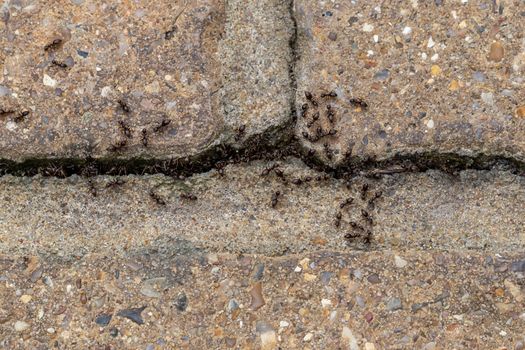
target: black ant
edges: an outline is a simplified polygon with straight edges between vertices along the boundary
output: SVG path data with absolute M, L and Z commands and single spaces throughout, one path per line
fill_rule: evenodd
M 351 104 L 357 107 L 359 107 L 363 109 L 367 109 L 368 107 L 368 105 L 363 99 L 359 98 L 352 98 L 349 100 L 350 104 Z
M 342 215 L 341 211 L 340 213 L 339 211 L 336 215 L 336 219 L 334 223 L 337 228 L 339 228 L 341 223 Z
M 142 143 L 144 147 L 148 147 L 148 138 L 147 131 L 146 129 L 142 129 Z
M 132 132 L 130 128 L 125 121 L 121 120 L 119 120 L 118 123 L 122 131 L 127 138 L 131 138 L 132 136 Z
M 166 201 L 158 194 L 152 189 L 151 189 L 149 193 L 149 196 L 158 204 L 163 206 L 166 205 Z
M 307 123 L 307 127 L 309 128 L 319 119 L 320 115 L 320 114 L 321 113 L 317 112 L 312 116 L 312 120 L 311 121 Z
M 328 143 L 324 143 L 323 148 L 324 146 L 324 150 L 326 157 L 330 160 L 332 160 L 334 151 L 331 149 Z
M 164 129 L 171 123 L 171 120 L 165 119 L 163 119 L 160 124 L 153 129 L 154 132 L 157 133 L 161 132 Z
M 301 108 L 302 112 L 302 114 L 301 114 L 303 118 L 306 118 L 308 109 L 308 104 L 306 103 L 304 103 Z
M 311 92 L 305 91 L 305 96 L 308 101 L 310 101 L 310 102 L 314 107 L 318 107 L 318 103 L 315 100 Z
M 271 203 L 272 208 L 275 208 L 278 203 L 278 200 L 281 194 L 280 191 L 276 191 L 276 192 L 272 194 Z
M 113 189 L 123 185 L 127 182 L 126 181 L 119 178 L 117 179 L 115 179 L 107 183 L 105 187 L 108 188 L 113 188 Z
M 237 130 L 235 137 L 235 141 L 237 141 L 237 142 L 244 136 L 246 125 L 242 124 Z
M 93 197 L 97 197 L 97 190 L 94 184 L 91 180 L 88 180 L 88 185 L 90 193 Z
M 345 239 L 350 240 L 356 238 L 360 236 L 359 234 L 346 233 L 344 237 Z
M 53 42 L 52 42 L 48 44 L 44 47 L 44 51 L 56 50 L 62 43 L 62 39 L 54 39 Z
M 54 59 L 51 63 L 54 65 L 59 67 L 60 68 L 64 69 L 68 68 L 67 64 L 66 64 L 63 62 L 58 61 Z
M 25 120 L 25 117 L 29 115 L 31 113 L 28 111 L 23 111 L 17 116 L 13 119 L 15 121 L 13 122 L 19 123 Z
M 127 145 L 127 140 L 124 139 L 124 140 L 119 141 L 116 143 L 110 146 L 107 150 L 111 152 L 118 152 L 124 149 Z
M 278 164 L 273 164 L 273 165 L 266 168 L 262 171 L 261 176 L 265 176 L 270 175 L 268 174 L 279 166 Z
M 301 185 L 303 182 L 303 180 L 298 178 L 294 178 L 296 179 L 292 179 L 291 182 L 292 184 L 297 185 Z
M 337 93 L 335 91 L 331 91 L 328 93 L 323 93 L 320 95 L 322 99 L 323 98 L 332 98 L 337 97 Z
M 364 200 L 366 199 L 366 197 L 369 187 L 368 183 L 364 183 L 361 188 L 361 199 Z
M 314 149 L 310 149 L 308 152 L 308 157 L 313 157 L 315 155 L 316 151 Z
M 364 243 L 367 245 L 369 245 L 371 243 L 372 237 L 372 233 L 369 229 L 366 233 L 366 235 L 364 239 Z
M 225 169 L 226 163 L 224 162 L 217 162 L 215 165 L 215 167 L 220 176 L 224 176 L 225 172 L 224 167 Z
M 131 108 L 129 106 L 126 102 L 122 100 L 118 100 L 117 102 L 121 108 L 125 113 L 129 113 L 131 112 Z
M 327 117 L 330 123 L 333 124 L 334 122 L 335 113 L 334 112 L 331 106 L 332 105 L 327 105 Z
M 361 213 L 363 217 L 368 223 L 368 224 L 373 225 L 373 220 L 371 216 L 368 212 L 363 209 L 361 209 Z
M 350 222 L 351 227 L 356 230 L 363 231 L 364 231 L 364 228 L 360 225 L 355 222 Z
M 181 199 L 184 199 L 194 201 L 198 199 L 197 196 L 191 193 L 181 193 L 180 196 Z
M 339 205 L 341 209 L 342 209 L 347 206 L 352 204 L 354 199 L 351 197 L 348 198 L 344 201 L 339 204 L 341 205 Z
M 379 191 L 375 193 L 373 197 L 369 199 L 368 203 L 371 205 L 373 205 L 375 201 L 381 197 L 382 195 L 382 191 Z

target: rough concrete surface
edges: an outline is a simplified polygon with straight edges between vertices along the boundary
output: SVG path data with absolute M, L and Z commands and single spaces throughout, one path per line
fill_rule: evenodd
M 409 1 L 215 0 L 134 1 L 122 0 L 5 0 L 0 3 L 0 297 L 0 349 L 146 349 L 365 349 L 462 349 L 525 350 L 525 80 L 525 2 L 521 0 L 413 0 Z
M 473 252 L 427 252 L 408 250 L 342 254 L 331 252 L 288 256 L 278 259 L 247 255 L 207 255 L 175 256 L 143 255 L 124 259 L 101 255 L 90 255 L 79 261 L 63 262 L 42 261 L 35 257 L 17 259 L 7 256 L 0 259 L 0 331 L 4 336 L 0 344 L 7 349 L 43 349 L 56 348 L 79 349 L 422 349 L 520 349 L 525 340 L 523 332 L 525 295 L 522 290 L 524 271 L 524 255 L 488 254 Z
M 286 162 L 256 162 L 251 165 L 226 166 L 223 177 L 215 170 L 182 180 L 161 176 L 98 177 L 87 180 L 76 176 L 66 179 L 2 177 L 0 185 L 0 197 L 7 205 L 0 210 L 0 251 L 21 255 L 50 254 L 65 258 L 99 252 L 124 254 L 142 250 L 182 252 L 197 250 L 220 252 L 278 255 L 323 249 L 347 250 L 358 249 L 370 250 L 400 248 L 445 249 L 467 249 L 509 251 L 524 248 L 525 206 L 508 204 L 525 202 L 525 179 L 505 172 L 488 172 L 466 171 L 455 178 L 436 171 L 423 173 L 386 176 L 379 180 L 356 178 L 347 185 L 346 181 L 333 179 L 323 173 L 314 172 L 296 160 L 288 158 Z M 265 176 L 260 174 L 275 164 L 281 164 Z M 280 194 L 273 207 L 272 200 L 278 190 Z M 353 198 L 353 202 L 341 208 L 348 198 Z M 293 184 L 298 180 L 304 181 L 301 185 Z M 362 186 L 369 186 L 365 194 Z M 338 212 L 341 216 L 336 227 Z M 197 199 L 183 198 L 192 195 Z M 278 176 L 282 171 L 284 179 Z
M 290 121 L 292 100 L 289 72 L 291 50 L 288 44 L 293 33 L 288 5 L 280 1 L 261 1 L 242 5 L 218 0 L 133 2 L 109 1 L 101 2 L 60 0 L 49 7 L 45 1 L 7 3 L 2 8 L 4 21 L 0 22 L 0 61 L 2 72 L 0 79 L 0 151 L 2 157 L 18 161 L 33 158 L 131 157 L 181 157 L 197 155 L 221 143 L 240 144 L 254 135 L 281 128 Z
M 525 25 L 522 1 L 412 1 L 397 2 L 363 1 L 339 1 L 331 2 L 300 0 L 294 2 L 298 29 L 297 52 L 299 59 L 297 66 L 297 107 L 299 114 L 297 132 L 305 146 L 316 150 L 319 158 L 331 164 L 345 162 L 349 155 L 365 158 L 386 159 L 393 156 L 427 152 L 454 153 L 471 156 L 480 154 L 502 156 L 525 160 L 525 79 Z M 310 92 L 315 102 L 308 101 L 304 92 Z M 338 97 L 320 97 L 333 91 Z M 327 106 L 331 107 L 333 123 L 329 119 Z M 338 134 L 318 137 L 329 133 L 331 128 Z M 303 103 L 309 110 L 302 114 Z

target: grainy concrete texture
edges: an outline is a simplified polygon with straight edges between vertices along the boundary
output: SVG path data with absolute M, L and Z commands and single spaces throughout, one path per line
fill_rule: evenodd
M 357 157 L 383 159 L 394 156 L 428 152 L 451 153 L 473 156 L 480 154 L 502 156 L 525 160 L 525 26 L 523 1 L 354 1 L 322 1 L 296 0 L 295 12 L 298 29 L 297 108 L 300 112 L 303 104 L 309 108 L 297 124 L 297 134 L 306 146 L 315 149 L 320 158 L 332 164 L 344 162 L 350 154 Z M 316 106 L 306 98 L 305 92 L 311 92 Z M 337 97 L 320 97 L 332 91 L 336 93 Z M 331 128 L 337 131 L 337 135 L 317 136 L 328 134 Z
M 8 2 L 2 8 L 3 20 L 0 24 L 0 61 L 2 72 L 0 79 L 0 157 L 18 161 L 33 158 L 129 157 L 181 157 L 197 155 L 221 143 L 238 144 L 256 134 L 272 133 L 290 122 L 293 96 L 290 81 L 291 50 L 289 43 L 294 31 L 287 2 L 271 0 L 249 2 L 213 0 L 183 1 L 79 1 L 59 0 L 50 5 L 47 1 Z
M 0 349 L 146 349 L 365 349 L 461 349 L 524 350 L 525 317 L 525 2 L 521 0 L 412 0 L 408 1 L 218 0 L 106 0 L 4 0 L 0 5 L 0 170 L 0 257 Z
M 283 162 L 256 162 L 250 165 L 226 166 L 223 177 L 215 170 L 182 180 L 161 176 L 96 177 L 88 180 L 75 176 L 67 179 L 2 177 L 0 181 L 0 197 L 5 204 L 0 213 L 0 250 L 17 255 L 38 254 L 53 255 L 64 258 L 98 252 L 123 254 L 148 250 L 174 253 L 198 250 L 221 252 L 278 255 L 323 249 L 345 250 L 352 249 L 376 250 L 406 248 L 437 249 L 478 249 L 490 251 L 510 251 L 524 249 L 525 206 L 508 204 L 525 202 L 525 179 L 505 172 L 466 171 L 455 177 L 435 171 L 387 176 L 379 180 L 356 178 L 349 183 L 313 171 L 294 159 L 288 159 Z M 275 164 L 281 164 L 266 176 L 260 174 Z M 280 191 L 274 206 L 271 199 Z M 353 202 L 340 208 L 351 197 Z M 363 186 L 369 186 L 363 198 Z M 298 180 L 304 181 L 301 185 L 292 184 Z M 275 173 L 283 172 L 284 180 Z M 197 199 L 184 198 L 193 194 Z

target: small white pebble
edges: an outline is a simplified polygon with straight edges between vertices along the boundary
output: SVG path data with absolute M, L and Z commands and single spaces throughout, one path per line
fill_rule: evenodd
M 100 67 L 96 67 L 96 71 L 99 72 L 103 69 Z
M 461 0 L 462 5 L 463 4 L 467 4 L 468 2 L 468 0 Z
M 38 319 L 42 319 L 44 315 L 44 310 L 42 309 L 41 308 L 38 312 L 37 317 Z
M 304 342 L 308 342 L 312 340 L 313 338 L 313 334 L 311 333 L 307 333 L 303 339 Z
M 421 58 L 424 60 L 426 60 L 428 56 L 427 55 L 427 54 L 423 52 L 421 55 Z
M 469 36 L 466 36 L 465 39 L 466 42 L 470 43 L 472 40 L 473 39 Z
M 52 327 L 49 328 L 48 327 L 46 331 L 50 334 L 54 334 L 55 333 L 55 329 Z
M 111 91 L 111 87 L 110 86 L 106 86 L 101 89 L 101 96 L 104 97 L 108 97 Z
M 434 127 L 434 122 L 431 118 L 427 123 L 428 124 L 426 124 L 429 129 L 435 128 Z
M 454 9 L 452 12 L 451 10 L 451 13 L 454 19 L 455 19 L 459 18 L 457 17 L 457 13 Z
M 412 32 L 412 28 L 408 26 L 407 26 L 403 29 L 402 34 L 406 36 L 411 34 Z
M 401 257 L 396 255 L 394 258 L 396 267 L 399 268 L 403 268 L 407 266 L 408 262 Z
M 172 76 L 168 74 L 169 75 L 165 75 L 165 77 L 164 77 L 166 81 L 170 81 L 174 78 Z
M 332 304 L 331 300 L 327 299 L 322 299 L 321 302 L 323 308 L 326 308 L 332 305 Z
M 379 42 L 379 36 L 378 35 L 374 35 L 373 38 L 374 42 L 377 43 Z
M 374 10 L 378 13 L 381 13 L 381 7 L 380 6 L 376 6 L 375 8 L 374 6 Z
M 30 326 L 29 324 L 23 321 L 16 321 L 14 325 L 14 327 L 15 331 L 20 332 L 22 332 L 28 329 Z
M 294 272 L 298 273 L 302 271 L 302 268 L 300 266 L 296 266 L 296 269 L 295 267 Z
M 431 35 L 428 40 L 427 47 L 428 48 L 432 48 L 435 44 L 435 43 Z
M 57 83 L 58 82 L 49 76 L 50 75 L 44 74 L 43 79 L 43 84 L 46 86 L 52 87 L 56 87 Z
M 505 336 L 507 336 L 507 332 L 503 330 L 502 331 L 501 330 L 499 334 L 504 337 Z
M 216 266 L 217 267 L 213 267 L 211 270 L 212 275 L 213 274 L 217 274 L 219 272 L 220 268 Z
M 431 57 L 431 61 L 435 62 L 436 61 L 439 59 L 439 55 L 437 53 L 435 54 Z
M 365 32 L 372 32 L 374 28 L 374 26 L 370 24 L 366 23 L 365 23 L 362 30 Z
M 289 322 L 285 321 L 280 321 L 279 325 L 281 329 L 282 328 L 285 328 L 289 326 Z
M 374 55 L 374 52 L 372 50 L 368 50 L 367 52 L 367 56 L 370 57 Z
M 6 123 L 6 127 L 9 131 L 13 131 L 17 129 L 17 124 L 15 122 L 11 121 L 10 121 Z
M 70 293 L 72 289 L 72 285 L 68 284 L 66 287 L 66 292 L 69 293 Z

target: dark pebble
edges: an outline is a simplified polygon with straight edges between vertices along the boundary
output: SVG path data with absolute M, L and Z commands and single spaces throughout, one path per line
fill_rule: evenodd
M 253 279 L 255 280 L 253 281 L 258 281 L 262 279 L 264 273 L 265 265 L 263 264 L 258 264 L 255 269 L 255 273 Z
M 187 308 L 188 304 L 188 300 L 186 295 L 184 293 L 180 293 L 182 294 L 179 294 L 175 302 L 175 305 L 178 310 L 182 312 L 184 312 Z
M 141 312 L 148 306 L 144 306 L 139 308 L 134 308 L 122 310 L 117 313 L 117 316 L 123 317 L 129 319 L 135 323 L 140 325 L 144 324 L 144 322 L 141 316 Z
M 358 18 L 354 16 L 352 17 L 350 17 L 348 21 L 349 24 L 351 25 L 357 22 L 358 22 Z
M 99 314 L 95 319 L 95 323 L 96 323 L 101 326 L 106 326 L 110 323 L 112 316 L 113 315 L 107 314 Z
M 79 50 L 77 50 L 77 54 L 82 57 L 85 58 L 87 58 L 89 53 L 85 51 Z
M 333 41 L 335 41 L 337 38 L 337 34 L 334 32 L 330 32 L 328 36 L 329 39 Z
M 332 273 L 330 272 L 326 272 L 326 271 L 321 273 L 320 280 L 323 285 L 328 285 L 332 276 Z
M 387 79 L 388 79 L 389 75 L 389 71 L 388 69 L 384 69 L 375 73 L 374 78 L 374 79 L 378 80 L 383 81 Z
M 515 272 L 525 272 L 525 260 L 520 260 L 522 261 L 516 261 L 511 263 L 510 267 L 510 271 Z
M 109 334 L 113 337 L 117 337 L 119 333 L 118 329 L 113 327 L 113 329 L 112 327 L 109 331 Z
M 369 282 L 373 284 L 377 284 L 381 282 L 381 281 L 378 275 L 376 274 L 372 274 L 367 277 L 368 282 Z
M 412 312 L 416 312 L 420 310 L 428 305 L 428 303 L 416 303 L 411 306 L 411 310 Z

